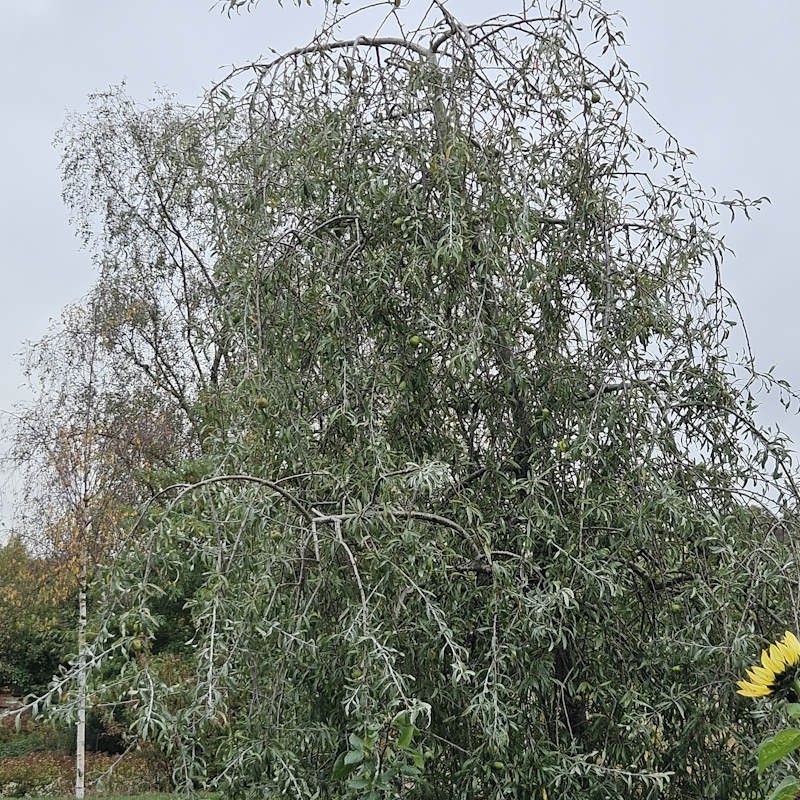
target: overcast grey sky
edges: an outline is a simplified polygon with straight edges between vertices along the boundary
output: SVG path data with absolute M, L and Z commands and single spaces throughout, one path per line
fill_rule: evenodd
M 144 100 L 159 86 L 174 91 L 181 100 L 192 102 L 229 65 L 250 60 L 271 47 L 282 50 L 307 41 L 321 14 L 321 2 L 299 9 L 287 0 L 281 9 L 275 0 L 263 0 L 255 13 L 229 19 L 209 9 L 209 0 L 0 0 L 0 69 L 5 81 L 0 101 L 0 237 L 4 245 L 0 256 L 0 409 L 9 409 L 24 396 L 17 357 L 23 341 L 39 339 L 64 305 L 83 297 L 93 279 L 92 267 L 69 228 L 59 194 L 58 157 L 51 140 L 68 112 L 83 109 L 88 94 L 125 81 L 131 94 Z M 798 51 L 796 39 L 800 24 L 800 2 L 779 0 L 758 4 L 743 0 L 606 0 L 606 8 L 621 11 L 629 22 L 627 59 L 650 87 L 649 108 L 686 145 L 699 153 L 694 173 L 704 183 L 726 193 L 737 187 L 751 195 L 768 194 L 773 202 L 750 223 L 737 224 L 726 236 L 738 256 L 726 263 L 723 277 L 740 302 L 760 366 L 777 365 L 777 373 L 800 388 L 800 317 L 795 239 L 800 211 L 796 147 Z M 450 0 L 450 8 L 467 22 L 518 6 L 518 0 Z M 792 416 L 781 423 L 800 442 L 800 419 Z M 779 406 L 769 401 L 761 420 L 777 418 Z M 402 0 L 422 10 L 428 0 Z
M 789 0 L 756 3 L 740 0 L 617 0 L 614 4 L 628 20 L 628 59 L 649 87 L 649 109 L 686 145 L 698 153 L 693 173 L 703 184 L 728 194 L 737 187 L 750 196 L 767 195 L 772 201 L 749 222 L 742 220 L 726 231 L 726 241 L 737 255 L 724 263 L 723 280 L 740 304 L 758 366 L 763 370 L 775 365 L 775 373 L 800 390 L 800 277 L 796 239 L 800 228 L 800 168 L 796 151 L 800 113 L 796 99 L 800 57 L 796 36 L 800 28 L 800 3 Z M 776 397 L 764 400 L 760 420 L 765 425 L 778 421 L 795 443 L 800 443 L 800 416 L 785 414 Z

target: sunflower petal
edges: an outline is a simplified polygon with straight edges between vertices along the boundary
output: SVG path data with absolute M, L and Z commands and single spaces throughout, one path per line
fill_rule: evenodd
M 750 683 L 746 681 L 738 681 L 737 684 L 740 687 L 736 693 L 746 697 L 760 697 L 769 695 L 772 691 L 771 687 Z
M 774 671 L 758 666 L 753 666 L 748 672 L 754 682 L 760 683 L 765 685 L 772 684 L 775 680 L 775 675 Z
M 794 654 L 794 659 L 791 663 L 793 664 L 800 660 L 800 642 L 794 634 L 788 631 L 786 631 L 782 641 L 785 647 Z
M 785 665 L 784 669 L 789 666 L 792 666 L 796 664 L 798 660 L 798 654 L 795 652 L 781 640 L 775 643 L 775 645 L 780 651 L 782 659 Z
M 778 673 L 782 671 L 782 663 L 778 662 L 778 663 L 773 662 L 770 651 L 764 649 L 761 653 L 761 662 L 764 668 L 771 671 L 773 673 Z
M 779 641 L 770 645 L 769 652 L 770 659 L 773 664 L 779 665 L 779 669 L 775 672 L 782 672 L 786 669 L 788 662 L 784 651 L 783 646 Z
M 752 671 L 752 668 L 746 670 L 748 680 L 753 683 L 759 683 L 761 679 Z

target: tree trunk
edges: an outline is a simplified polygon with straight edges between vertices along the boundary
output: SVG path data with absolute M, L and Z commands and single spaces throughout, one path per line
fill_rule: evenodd
M 75 797 L 80 799 L 85 797 L 85 744 L 87 688 L 86 661 L 87 596 L 87 557 L 84 552 L 82 559 L 78 598 L 79 606 L 78 637 L 78 715 L 76 745 L 76 772 Z

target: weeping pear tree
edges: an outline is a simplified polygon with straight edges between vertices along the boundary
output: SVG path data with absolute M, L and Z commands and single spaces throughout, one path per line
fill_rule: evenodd
M 92 652 L 140 644 L 107 693 L 123 691 L 133 735 L 155 738 L 174 760 L 176 779 L 186 787 L 215 786 L 231 796 L 482 798 L 754 797 L 751 718 L 733 694 L 741 666 L 765 637 L 797 625 L 795 545 L 776 520 L 791 513 L 797 497 L 784 439 L 754 421 L 758 376 L 750 359 L 728 353 L 736 307 L 720 280 L 725 244 L 715 231 L 720 214 L 747 213 L 758 202 L 706 194 L 686 169 L 692 155 L 648 115 L 638 78 L 621 57 L 622 23 L 595 2 L 525 2 L 521 11 L 466 24 L 438 0 L 408 11 L 387 3 L 374 35 L 353 35 L 361 16 L 330 4 L 320 34 L 306 46 L 235 69 L 191 109 L 164 97 L 142 108 L 117 89 L 99 96 L 63 131 L 65 196 L 97 260 L 106 357 L 164 400 L 192 436 L 186 462 L 140 512 L 133 547 L 122 551 L 104 579 L 107 593 Z M 158 608 L 182 604 L 194 630 L 179 671 L 148 651 L 170 620 Z

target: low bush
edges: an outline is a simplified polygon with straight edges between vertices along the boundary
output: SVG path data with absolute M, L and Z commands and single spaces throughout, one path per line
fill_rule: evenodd
M 22 797 L 29 794 L 51 795 L 64 794 L 64 779 L 68 773 L 65 771 L 67 757 L 52 753 L 32 753 L 27 755 L 14 756 L 0 759 L 0 796 L 9 797 Z M 69 783 L 74 783 L 74 777 Z
M 167 766 L 152 753 L 145 751 L 140 751 L 121 758 L 104 754 L 87 754 L 86 779 L 87 795 L 128 794 L 143 794 L 170 788 Z M 32 753 L 0 758 L 0 797 L 22 797 L 29 795 L 44 797 L 69 796 L 73 791 L 75 776 L 75 758 L 66 755 L 49 752 L 45 753 Z
M 11 757 L 22 756 L 34 753 L 53 751 L 52 735 L 47 731 L 34 731 L 29 733 L 23 733 L 13 736 L 5 737 L 0 740 L 0 759 Z
M 43 753 L 50 752 L 62 755 L 69 755 L 74 753 L 74 746 L 75 736 L 74 732 L 62 726 L 55 726 L 51 723 L 43 720 L 35 720 L 28 717 L 23 718 L 19 727 L 14 724 L 0 727 L 0 759 L 37 753 Z

